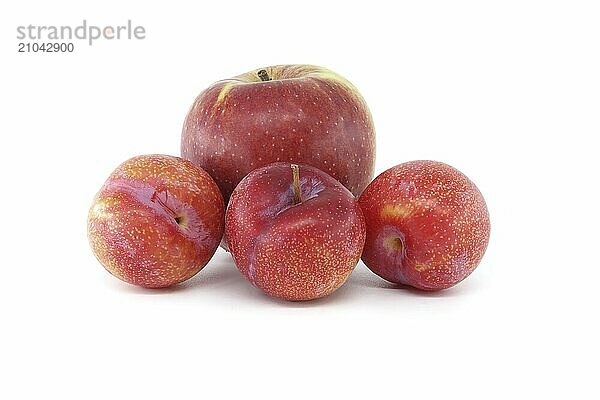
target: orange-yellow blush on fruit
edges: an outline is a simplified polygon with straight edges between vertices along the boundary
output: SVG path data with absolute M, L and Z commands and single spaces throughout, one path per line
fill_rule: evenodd
M 133 158 L 123 163 L 111 174 L 94 199 L 88 215 L 88 237 L 93 252 L 102 265 L 112 274 L 123 281 L 143 287 L 152 288 L 167 287 L 186 280 L 202 269 L 214 254 L 224 231 L 224 201 L 216 184 L 207 173 L 187 160 L 165 155 L 146 155 Z
M 367 230 L 366 241 L 362 259 L 371 270 L 386 280 L 430 291 L 448 288 L 463 280 L 476 268 L 483 256 L 488 243 L 490 231 L 490 220 L 485 200 L 475 184 L 459 171 L 448 165 L 433 161 L 412 161 L 394 167 L 382 173 L 361 194 L 359 202 L 365 218 Z

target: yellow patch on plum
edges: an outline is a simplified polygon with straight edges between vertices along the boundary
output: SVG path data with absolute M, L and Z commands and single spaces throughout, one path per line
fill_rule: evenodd
M 380 214 L 382 218 L 390 218 L 388 217 L 397 218 L 404 218 L 412 214 L 413 210 L 412 207 L 403 205 L 385 205 L 382 210 Z
M 90 217 L 96 219 L 103 219 L 112 218 L 112 213 L 108 210 L 116 204 L 118 204 L 118 200 L 111 198 L 106 198 L 102 200 L 95 203 L 90 211 Z
M 430 265 L 422 263 L 417 262 L 415 265 L 415 269 L 419 272 L 422 272 L 430 268 Z

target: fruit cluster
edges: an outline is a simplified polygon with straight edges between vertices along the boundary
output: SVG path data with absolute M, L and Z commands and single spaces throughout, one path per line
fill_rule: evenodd
M 371 115 L 363 98 L 351 83 L 328 69 L 305 65 L 284 65 L 261 69 L 215 83 L 197 97 L 185 120 L 181 144 L 182 158 L 163 155 L 136 156 L 120 165 L 110 176 L 95 197 L 88 218 L 88 237 L 95 256 L 111 274 L 129 283 L 149 288 L 169 287 L 192 277 L 206 265 L 220 244 L 230 251 L 237 268 L 249 281 L 269 295 L 295 301 L 315 299 L 330 294 L 343 284 L 360 259 L 376 274 L 389 281 L 431 291 L 449 288 L 467 277 L 479 263 L 487 247 L 490 225 L 486 204 L 479 190 L 466 176 L 452 167 L 436 161 L 408 161 L 384 172 L 374 179 L 375 134 Z

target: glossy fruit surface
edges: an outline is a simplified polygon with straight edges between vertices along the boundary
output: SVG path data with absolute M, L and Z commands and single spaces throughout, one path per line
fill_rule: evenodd
M 254 171 L 244 178 L 233 193 L 226 214 L 226 235 L 235 264 L 246 278 L 269 295 L 288 300 L 310 300 L 328 295 L 342 285 L 359 261 L 365 238 L 365 228 L 363 216 L 353 195 L 335 179 L 316 168 L 300 165 L 297 171 L 297 187 L 294 182 L 294 170 L 291 163 L 275 163 Z
M 490 231 L 490 220 L 485 200 L 475 184 L 457 169 L 443 163 L 434 161 L 411 161 L 389 169 L 381 174 L 365 189 L 359 200 L 367 226 L 367 237 L 362 259 L 371 270 L 388 281 L 409 285 L 424 290 L 439 290 L 453 286 L 468 276 L 476 268 L 483 256 L 488 243 Z
M 372 118 L 366 103 L 356 88 L 341 76 L 325 68 L 308 65 L 278 65 L 249 72 L 230 79 L 219 81 L 202 92 L 196 99 L 185 120 L 182 134 L 181 151 L 182 157 L 190 160 L 207 171 L 215 180 L 222 191 L 226 204 L 233 190 L 243 177 L 253 170 L 275 162 L 293 162 L 315 166 L 338 180 L 354 194 L 358 195 L 373 178 L 375 149 L 375 133 Z
M 224 204 L 220 191 L 210 176 L 192 163 L 181 158 L 163 155 L 145 155 L 132 158 L 119 166 L 110 176 L 95 197 L 88 216 L 88 238 L 93 251 L 99 261 L 110 273 L 122 280 L 138 286 L 153 288 L 170 286 L 190 278 L 206 265 L 216 250 L 224 230 Z

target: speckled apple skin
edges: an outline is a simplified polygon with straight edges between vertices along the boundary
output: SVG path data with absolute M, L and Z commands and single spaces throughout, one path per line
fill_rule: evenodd
M 158 288 L 170 286 L 186 280 L 202 269 L 214 253 L 224 232 L 224 201 L 216 184 L 207 173 L 190 162 L 181 158 L 163 155 L 145 155 L 132 158 L 119 166 L 110 176 L 95 197 L 88 216 L 88 237 L 93 252 L 102 265 L 113 275 L 126 282 L 146 288 Z
M 422 290 L 433 291 L 451 287 L 466 278 L 476 268 L 483 256 L 489 240 L 490 222 L 488 211 L 484 198 L 474 183 L 458 170 L 441 162 L 431 161 L 411 161 L 391 168 L 379 175 L 365 190 L 358 200 L 364 214 L 367 228 L 367 237 L 362 259 L 371 270 L 388 281 L 409 285 Z
M 182 157 L 190 160 L 207 171 L 215 180 L 222 191 L 226 203 L 237 184 L 251 171 L 274 162 L 285 161 L 307 164 L 318 168 L 337 179 L 355 195 L 359 195 L 373 177 L 375 154 L 375 132 L 372 118 L 366 103 L 356 88 L 341 76 L 325 68 L 309 65 L 280 65 L 263 68 L 273 80 L 265 82 L 261 81 L 256 70 L 228 79 L 217 82 L 202 92 L 196 99 L 185 120 L 182 133 L 181 150 Z
M 334 178 L 315 168 L 304 165 L 299 166 L 302 202 L 294 205 L 293 177 L 290 163 L 275 163 L 254 171 L 244 178 L 232 194 L 226 215 L 226 237 L 236 266 L 247 279 L 270 296 L 293 301 L 311 300 L 330 294 L 344 283 L 360 259 L 365 239 L 365 225 L 361 210 L 352 194 Z

